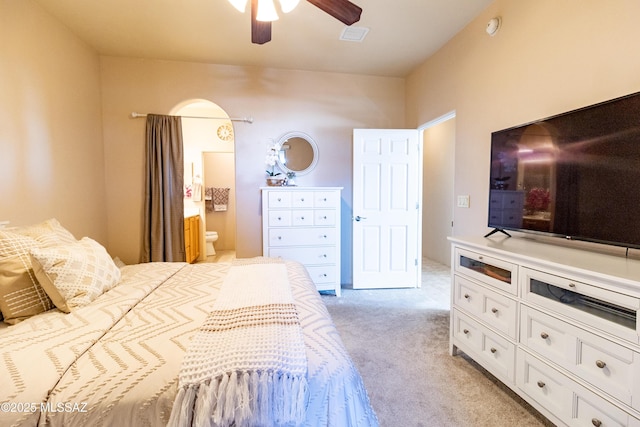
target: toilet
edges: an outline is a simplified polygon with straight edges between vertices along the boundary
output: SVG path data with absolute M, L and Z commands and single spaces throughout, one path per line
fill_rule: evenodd
M 214 242 L 218 240 L 218 233 L 215 231 L 206 231 L 205 235 L 206 245 L 206 256 L 211 256 L 216 255 L 215 249 L 214 246 Z

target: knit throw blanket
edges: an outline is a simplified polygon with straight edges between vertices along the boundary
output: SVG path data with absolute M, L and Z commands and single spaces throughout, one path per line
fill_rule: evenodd
M 260 427 L 300 425 L 304 421 L 307 398 L 307 363 L 304 343 L 297 310 L 294 304 L 285 263 L 267 258 L 257 258 L 250 260 L 239 260 L 231 266 L 212 311 L 200 329 L 194 336 L 185 355 L 179 375 L 178 391 L 168 426 Z

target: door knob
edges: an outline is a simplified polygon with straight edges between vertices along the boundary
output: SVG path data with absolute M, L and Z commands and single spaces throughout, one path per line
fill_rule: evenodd
M 353 219 L 358 222 L 364 219 L 366 219 L 366 217 L 357 216 Z

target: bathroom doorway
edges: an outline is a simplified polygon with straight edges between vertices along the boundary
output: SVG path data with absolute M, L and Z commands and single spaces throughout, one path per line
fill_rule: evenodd
M 204 187 L 214 189 L 218 191 L 228 189 L 228 200 L 225 206 L 214 205 L 213 201 L 205 200 L 205 219 L 208 230 L 217 231 L 218 239 L 214 243 L 215 255 L 207 254 L 207 262 L 225 262 L 235 258 L 236 226 L 236 213 L 235 192 L 231 191 L 235 186 L 235 152 L 203 152 L 204 176 Z
M 235 144 L 233 123 L 225 111 L 216 104 L 207 100 L 197 99 L 183 102 L 172 110 L 172 114 L 182 116 L 182 125 L 184 156 L 184 197 L 185 217 L 198 215 L 200 223 L 200 254 L 197 262 L 224 262 L 235 258 L 236 235 L 235 170 Z

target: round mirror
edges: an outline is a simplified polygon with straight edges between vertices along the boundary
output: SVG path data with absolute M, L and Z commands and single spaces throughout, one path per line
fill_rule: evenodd
M 289 132 L 281 137 L 278 141 L 279 149 L 277 163 L 279 168 L 286 173 L 293 172 L 298 176 L 303 175 L 313 170 L 318 160 L 318 149 L 314 140 L 308 135 L 301 132 Z

